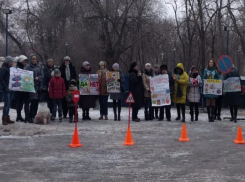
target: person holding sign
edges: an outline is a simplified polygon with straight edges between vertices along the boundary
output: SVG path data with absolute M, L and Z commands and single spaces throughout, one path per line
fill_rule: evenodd
M 104 61 L 100 61 L 99 64 L 99 68 L 100 68 L 97 72 L 97 73 L 99 76 L 99 95 L 100 111 L 100 115 L 99 120 L 103 120 L 103 115 L 105 118 L 105 120 L 108 120 L 108 99 L 109 93 L 107 92 L 107 88 L 106 73 L 109 71 L 106 68 L 106 63 Z
M 212 59 L 211 58 L 208 62 L 208 67 L 204 70 L 203 79 L 209 80 L 211 79 L 216 80 L 220 80 L 220 75 L 218 71 L 214 60 Z M 215 103 L 215 99 L 218 98 L 218 95 L 210 94 L 205 94 L 204 96 L 206 99 L 206 103 L 208 114 L 208 118 L 209 122 L 214 122 Z M 206 89 L 206 85 L 204 85 L 204 89 Z M 205 93 L 205 90 L 204 91 Z
M 239 73 L 237 69 L 233 66 L 232 71 L 224 76 L 224 92 L 226 92 L 225 96 L 225 100 L 230 109 L 231 119 L 230 121 L 234 121 L 236 124 L 237 120 L 237 117 L 239 101 L 240 97 L 241 89 L 241 82 Z
M 150 77 L 153 77 L 154 76 L 153 71 L 151 68 L 151 64 L 150 63 L 146 63 L 145 66 L 145 72 L 144 72 L 142 77 L 143 77 L 144 90 L 144 94 L 145 100 L 144 98 L 145 104 L 145 119 L 146 121 L 153 120 L 154 114 L 153 108 L 152 105 L 151 96 L 150 81 Z
M 199 110 L 198 108 L 200 100 L 200 88 L 202 85 L 202 80 L 199 74 L 198 73 L 196 66 L 192 66 L 192 67 L 189 74 L 188 91 L 187 97 L 190 103 L 190 109 L 191 121 L 194 121 L 194 108 L 195 110 L 195 121 L 198 121 Z
M 120 121 L 121 119 L 120 115 L 121 113 L 121 107 L 122 92 L 124 92 L 123 87 L 124 81 L 125 83 L 124 75 L 121 70 L 120 71 L 119 65 L 118 63 L 114 63 L 112 66 L 113 71 L 115 72 L 119 72 L 120 77 L 121 78 L 117 80 L 120 84 L 120 91 L 121 93 L 110 93 L 110 99 L 114 100 L 113 101 L 114 120 L 115 121 Z M 118 109 L 118 114 L 117 111 L 117 107 Z
M 135 103 L 132 104 L 132 120 L 135 122 L 140 122 L 140 120 L 138 117 L 138 112 L 141 107 L 143 107 L 144 103 L 144 88 L 141 73 L 137 70 L 139 69 L 137 63 L 135 62 L 133 62 L 130 67 L 129 72 L 129 89 L 132 94 L 133 94 L 133 98 L 135 99 Z
M 178 63 L 176 68 L 174 69 L 174 73 L 173 78 L 175 82 L 175 84 L 173 96 L 173 102 L 176 103 L 177 111 L 178 116 L 177 116 L 176 120 L 180 120 L 180 109 L 182 112 L 182 122 L 185 122 L 185 109 L 187 90 L 187 85 L 189 80 L 189 76 L 187 74 L 184 70 L 184 67 L 182 63 Z
M 168 66 L 166 65 L 161 65 L 160 68 L 160 72 L 162 75 L 166 75 L 167 73 L 169 81 L 170 94 L 172 94 L 174 90 L 174 81 L 172 75 L 172 73 L 168 71 Z M 160 109 L 159 121 L 163 121 L 164 117 L 164 108 L 166 112 L 166 115 L 167 121 L 171 121 L 171 102 L 170 105 L 165 106 L 161 106 Z

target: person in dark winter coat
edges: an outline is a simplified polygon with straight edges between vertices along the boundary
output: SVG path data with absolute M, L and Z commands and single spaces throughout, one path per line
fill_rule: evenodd
M 214 60 L 212 59 L 210 59 L 208 63 L 208 68 L 207 68 L 204 70 L 203 79 L 220 79 L 220 75 L 218 71 Z M 215 106 L 215 99 L 219 97 L 216 95 L 208 94 L 203 96 L 206 98 L 206 103 L 208 114 L 209 123 L 210 122 L 214 122 Z
M 14 60 L 12 57 L 8 56 L 7 56 L 4 63 L 3 64 L 0 70 L 0 82 L 2 86 L 4 102 L 4 105 L 2 119 L 2 124 L 5 125 L 12 124 L 15 122 L 11 120 L 10 121 L 9 110 L 10 112 L 10 107 L 12 99 L 12 93 L 9 89 L 10 70 L 10 69 L 14 64 Z
M 48 59 L 46 66 L 43 69 L 43 73 L 44 77 L 43 84 L 43 91 L 45 94 L 45 98 L 47 102 L 47 105 L 50 111 L 51 114 L 52 112 L 52 100 L 49 96 L 48 90 L 50 79 L 51 81 L 52 76 L 53 75 L 51 75 L 55 68 L 54 67 L 54 63 L 53 59 Z
M 138 70 L 139 69 L 137 63 L 135 62 L 133 62 L 130 67 L 129 74 L 129 89 L 133 96 L 135 101 L 135 103 L 131 104 L 132 106 L 132 120 L 136 122 L 139 122 L 140 120 L 138 117 L 138 113 L 139 109 L 143 107 L 144 103 L 144 89 L 143 82 L 141 74 Z
M 236 124 L 237 120 L 237 117 L 239 101 L 241 92 L 239 91 L 235 92 L 235 91 L 233 92 L 227 92 L 225 95 L 225 99 L 226 103 L 229 107 L 230 108 L 231 120 L 229 121 L 234 121 Z M 224 80 L 224 81 L 230 78 L 230 79 L 233 78 L 239 78 L 240 81 L 240 76 L 238 71 L 233 65 L 233 68 L 231 72 L 225 75 Z M 240 84 L 241 86 L 241 81 Z
M 102 120 L 103 118 L 103 116 L 105 116 L 105 120 L 108 120 L 108 99 L 109 93 L 107 91 L 107 86 L 106 75 L 108 71 L 106 68 L 106 63 L 104 61 L 100 61 L 99 65 L 100 69 L 97 72 L 97 73 L 99 77 L 99 94 L 100 112 L 100 116 L 99 120 Z
M 153 70 L 151 69 L 151 65 L 150 63 L 146 63 L 145 67 L 145 71 L 142 76 L 143 79 L 144 89 L 145 112 L 145 119 L 146 121 L 153 120 L 153 116 L 154 116 L 152 104 L 151 97 L 150 81 L 150 77 L 153 77 Z
M 56 69 L 54 71 L 54 77 L 50 80 L 49 87 L 49 95 L 52 100 L 52 115 L 51 120 L 53 120 L 54 121 L 56 117 L 57 107 L 58 105 L 58 108 L 59 120 L 62 121 L 62 99 L 65 98 L 66 94 L 66 89 L 64 80 L 59 76 L 61 75 L 60 70 Z
M 77 85 L 76 80 L 71 80 L 70 84 L 68 85 L 70 85 L 66 95 L 66 99 L 69 112 L 69 123 L 72 123 L 73 121 L 73 116 L 75 120 L 75 104 L 73 100 L 73 94 L 75 90 L 79 90 L 77 89 Z
M 161 107 L 153 107 L 153 111 L 155 115 L 153 119 L 159 119 L 158 112 L 160 108 Z M 159 70 L 159 65 L 155 64 L 154 67 L 153 72 L 154 70 L 154 76 L 156 76 L 160 74 L 161 74 Z
M 89 109 L 91 108 L 95 108 L 95 103 L 98 97 L 99 96 L 93 95 L 80 95 L 79 105 L 81 109 L 82 107 L 83 112 L 83 116 L 82 119 L 85 120 L 91 120 L 90 116 L 89 115 Z M 80 74 L 92 74 L 92 69 L 89 62 L 88 61 L 84 61 L 86 62 L 83 62 L 83 66 L 81 67 Z
M 67 90 L 69 89 L 69 85 L 70 81 L 74 79 L 76 80 L 77 77 L 76 70 L 72 63 L 71 62 L 71 58 L 69 56 L 65 56 L 63 60 L 64 60 L 63 64 L 60 66 L 61 76 L 63 79 L 65 83 L 66 89 Z M 67 116 L 68 111 L 66 99 L 64 98 L 62 101 L 63 117 L 66 118 Z
M 26 69 L 30 71 L 33 71 L 33 77 L 34 83 L 35 93 L 30 93 L 31 104 L 30 105 L 30 116 L 29 116 L 32 121 L 35 117 L 37 113 L 38 109 L 39 102 L 40 96 L 40 94 L 42 90 L 43 76 L 43 72 L 41 67 L 38 63 L 37 59 L 35 55 L 30 55 L 29 60 L 29 64 Z
M 187 97 L 190 103 L 190 109 L 191 121 L 194 121 L 194 107 L 195 109 L 195 121 L 198 121 L 199 109 L 198 110 L 200 99 L 200 87 L 202 87 L 202 80 L 199 74 L 198 73 L 196 66 L 192 66 L 192 67 L 189 74 L 188 90 Z
M 172 94 L 174 90 L 174 81 L 172 75 L 172 73 L 168 71 L 168 66 L 166 65 L 161 65 L 160 68 L 160 74 L 164 75 L 168 74 L 169 80 L 169 84 L 170 94 Z M 166 117 L 167 121 L 171 121 L 171 104 L 169 105 L 160 107 L 160 110 L 159 121 L 162 121 L 164 118 L 164 110 L 165 108 Z
M 112 66 L 113 71 L 118 72 L 119 72 L 120 76 L 120 79 L 118 81 L 120 82 L 121 88 L 121 93 L 110 93 L 110 99 L 114 100 L 113 101 L 113 105 L 114 117 L 114 121 L 120 121 L 121 119 L 120 115 L 121 113 L 121 105 L 122 93 L 122 89 L 125 81 L 124 76 L 124 75 L 120 69 L 119 65 L 118 63 L 114 63 Z M 117 109 L 118 107 L 118 111 L 117 113 Z
M 26 122 L 33 123 L 33 120 L 29 117 L 29 113 L 30 97 L 30 93 L 28 92 L 16 92 L 16 99 L 17 103 L 16 107 L 17 115 L 16 121 Z M 26 67 L 28 63 L 28 58 L 26 56 L 22 55 L 20 56 L 19 56 L 16 67 L 22 69 L 26 69 Z M 22 109 L 24 104 L 25 119 L 22 118 L 21 113 Z

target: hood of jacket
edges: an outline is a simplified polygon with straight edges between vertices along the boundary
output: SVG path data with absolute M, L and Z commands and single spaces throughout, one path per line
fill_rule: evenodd
M 183 74 L 185 70 L 184 71 L 184 67 L 182 63 L 178 63 L 175 69 L 174 70 L 175 74 L 176 72 L 176 71 L 179 67 L 182 71 L 183 72 L 179 75 L 182 75 Z

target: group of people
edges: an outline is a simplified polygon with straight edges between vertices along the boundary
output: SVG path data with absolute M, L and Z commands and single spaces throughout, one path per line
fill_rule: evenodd
M 210 59 L 202 77 L 201 77 L 196 66 L 191 67 L 189 74 L 185 72 L 184 67 L 182 63 L 178 63 L 173 74 L 168 70 L 168 66 L 164 64 L 160 66 L 156 65 L 152 67 L 150 63 L 145 64 L 145 70 L 141 73 L 136 62 L 132 63 L 129 70 L 129 90 L 133 95 L 135 102 L 132 106 L 132 120 L 136 122 L 141 121 L 138 117 L 138 112 L 140 108 L 144 107 L 145 111 L 145 120 L 150 120 L 157 119 L 162 122 L 165 113 L 167 121 L 171 121 L 171 105 L 159 107 L 152 107 L 150 82 L 150 78 L 159 75 L 168 75 L 169 83 L 169 88 L 173 103 L 175 103 L 177 108 L 177 116 L 176 120 L 186 121 L 185 113 L 187 99 L 190 103 L 190 111 L 191 121 L 198 121 L 200 97 L 203 83 L 202 79 L 213 79 L 222 80 L 222 75 L 218 70 L 213 59 Z M 30 55 L 28 59 L 25 55 L 18 56 L 16 67 L 25 70 L 33 71 L 33 76 L 35 93 L 25 92 L 15 92 L 17 117 L 16 121 L 33 123 L 38 110 L 38 107 L 41 94 L 45 95 L 48 107 L 52 115 L 51 120 L 55 121 L 58 109 L 58 117 L 60 121 L 69 114 L 69 123 L 74 122 L 75 112 L 75 104 L 72 99 L 73 92 L 79 88 L 78 80 L 78 76 L 69 56 L 64 56 L 62 65 L 57 70 L 54 66 L 54 60 L 49 59 L 44 67 L 40 65 L 35 55 Z M 118 63 L 114 63 L 110 71 L 119 72 L 120 78 L 116 81 L 120 82 L 120 93 L 109 93 L 107 90 L 107 82 L 106 77 L 108 70 L 104 61 L 99 61 L 99 69 L 96 73 L 99 79 L 99 95 L 81 95 L 79 102 L 79 106 L 83 111 L 83 120 L 91 120 L 89 113 L 90 108 L 95 108 L 95 103 L 99 98 L 100 110 L 100 115 L 99 120 L 108 120 L 108 97 L 113 100 L 114 121 L 121 121 L 121 103 L 122 96 L 125 91 L 124 87 L 125 79 L 124 75 Z M 10 119 L 9 112 L 13 93 L 9 88 L 10 68 L 14 66 L 15 61 L 12 57 L 7 56 L 0 70 L 0 85 L 3 92 L 4 106 L 2 120 L 2 124 L 5 125 L 15 123 Z M 209 122 L 214 122 L 215 119 L 221 120 L 220 116 L 222 96 L 210 95 L 205 95 Z M 225 94 L 226 100 L 230 108 L 231 116 L 231 121 L 237 122 L 237 114 L 240 92 L 231 92 Z M 88 61 L 84 61 L 79 74 L 90 74 L 94 73 Z M 237 70 L 234 66 L 232 71 L 224 76 L 223 80 L 233 77 L 240 77 Z M 25 120 L 21 113 L 24 106 Z

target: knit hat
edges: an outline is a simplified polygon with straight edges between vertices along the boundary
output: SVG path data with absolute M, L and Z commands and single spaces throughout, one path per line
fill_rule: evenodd
M 8 63 L 14 62 L 14 61 L 13 57 L 9 56 L 7 56 L 5 60 L 5 63 L 10 64 Z
M 154 69 L 159 69 L 159 65 L 155 64 L 154 67 Z
M 168 66 L 165 64 L 164 64 L 160 66 L 160 70 L 162 71 L 163 70 L 168 70 Z
M 145 66 L 145 68 L 149 66 L 151 67 L 151 64 L 150 63 L 146 63 Z
M 77 86 L 77 83 L 75 79 L 72 79 L 69 84 L 69 86 L 74 85 L 72 86 Z
M 69 60 L 67 61 L 71 61 L 71 58 L 69 56 L 65 56 L 63 59 L 64 61 Z
M 117 63 L 115 63 L 111 66 L 117 69 L 115 70 L 119 70 L 119 64 Z
M 48 58 L 47 63 L 55 61 L 53 59 L 49 59 Z
M 23 63 L 21 62 L 28 61 L 28 58 L 24 55 L 20 55 L 18 59 L 18 62 Z
M 58 74 L 62 74 L 61 73 L 59 69 L 55 69 L 54 71 L 54 75 Z
M 133 62 L 130 67 L 130 69 L 134 69 L 135 67 L 136 65 L 137 67 L 137 62 Z
M 194 70 L 192 69 L 196 69 L 197 71 L 197 68 L 194 64 L 191 68 L 190 73 Z
M 87 61 L 86 61 L 84 62 L 83 63 L 83 67 L 84 67 L 91 64 Z
M 106 66 L 106 63 L 104 61 L 100 61 L 99 64 L 99 66 L 103 65 Z

